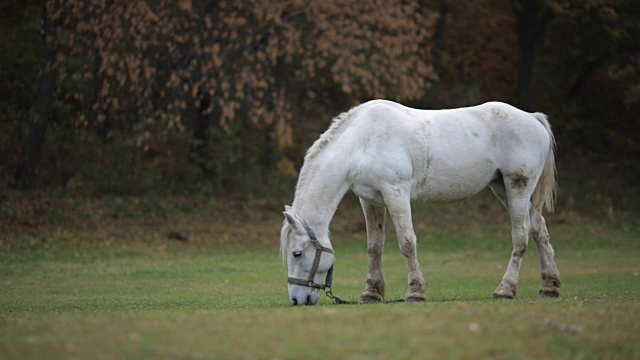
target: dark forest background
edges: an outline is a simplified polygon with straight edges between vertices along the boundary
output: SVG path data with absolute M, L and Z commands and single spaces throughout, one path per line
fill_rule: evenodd
M 529 111 L 548 113 L 558 144 L 560 187 L 562 202 L 582 201 L 583 206 L 618 207 L 638 210 L 640 168 L 640 6 L 636 0 L 541 0 L 325 1 L 74 0 L 22 1 L 0 4 L 0 190 L 5 194 L 51 191 L 89 195 L 205 192 L 220 196 L 261 196 L 280 190 L 290 193 L 306 150 L 337 114 L 371 98 L 386 98 L 415 107 L 435 109 L 475 105 L 490 100 L 504 101 Z

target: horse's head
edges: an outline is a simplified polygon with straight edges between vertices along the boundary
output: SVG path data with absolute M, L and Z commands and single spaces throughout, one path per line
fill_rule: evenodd
M 284 213 L 285 219 L 281 233 L 281 255 L 288 263 L 288 287 L 289 297 L 292 305 L 314 305 L 320 298 L 319 290 L 331 287 L 333 267 L 335 256 L 328 239 L 319 239 L 306 220 L 297 216 L 292 207 L 286 206 Z

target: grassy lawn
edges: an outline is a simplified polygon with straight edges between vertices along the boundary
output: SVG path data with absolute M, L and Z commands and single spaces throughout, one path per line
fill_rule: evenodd
M 511 251 L 507 218 L 482 203 L 472 203 L 445 210 L 416 209 L 416 226 L 420 240 L 420 260 L 428 286 L 428 302 L 419 304 L 331 305 L 325 297 L 317 307 L 289 307 L 286 288 L 286 268 L 277 255 L 280 210 L 264 210 L 234 224 L 229 218 L 206 223 L 215 213 L 211 208 L 203 214 L 174 213 L 168 205 L 159 206 L 161 217 L 132 218 L 132 222 L 111 222 L 101 227 L 41 227 L 35 232 L 5 234 L 0 245 L 0 359 L 117 359 L 121 358 L 180 359 L 286 359 L 335 357 L 353 359 L 533 358 L 640 359 L 640 232 L 636 227 L 610 226 L 572 215 L 549 226 L 563 283 L 560 299 L 538 299 L 540 283 L 536 248 L 531 246 L 524 259 L 518 296 L 514 301 L 495 301 L 490 298 L 504 271 Z M 363 230 L 355 224 L 357 208 L 347 201 L 337 215 L 351 220 L 332 224 L 334 244 L 337 256 L 333 293 L 343 298 L 357 299 L 364 285 L 367 262 Z M 384 264 L 389 298 L 401 298 L 406 290 L 406 269 L 390 226 Z M 164 235 L 173 228 L 185 233 L 190 241 L 172 241 Z M 86 205 L 89 215 L 109 211 Z

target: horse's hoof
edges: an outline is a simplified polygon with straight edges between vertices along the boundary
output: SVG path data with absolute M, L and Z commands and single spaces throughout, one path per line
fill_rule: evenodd
M 510 300 L 514 298 L 514 296 L 512 296 L 505 294 L 500 294 L 494 293 L 493 295 L 493 299 L 498 300 L 502 300 L 506 299 Z
M 540 290 L 540 294 L 539 292 L 541 298 L 558 298 L 559 296 L 559 292 L 556 290 Z
M 375 296 L 367 295 L 361 297 L 361 302 L 364 303 L 377 303 L 381 301 L 381 300 L 382 299 Z
M 410 297 L 406 297 L 406 302 L 426 302 L 426 298 L 424 297 L 412 296 L 408 296 Z

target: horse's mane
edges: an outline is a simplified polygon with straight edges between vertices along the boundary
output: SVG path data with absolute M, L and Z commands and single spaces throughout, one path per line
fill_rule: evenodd
M 301 198 L 300 195 L 309 179 L 313 176 L 313 161 L 324 148 L 343 131 L 350 119 L 352 119 L 354 113 L 357 108 L 353 108 L 346 112 L 342 113 L 338 116 L 334 117 L 330 126 L 314 143 L 307 152 L 304 159 L 304 163 L 299 175 L 295 193 L 294 201 L 292 205 L 294 209 L 298 209 L 299 202 Z M 292 229 L 289 224 L 285 221 L 282 226 L 281 233 L 281 239 L 280 250 L 283 261 L 286 261 L 286 253 L 288 245 L 289 234 Z
M 315 141 L 313 145 L 308 150 L 305 157 L 305 163 L 315 157 L 326 145 L 330 143 L 333 138 L 343 130 L 343 125 L 348 122 L 354 109 L 354 108 L 337 116 L 333 118 L 332 123 L 328 129 L 321 135 L 319 139 Z
M 328 129 L 319 137 L 309 149 L 305 155 L 303 167 L 301 169 L 296 187 L 294 203 L 294 208 L 296 208 L 295 203 L 295 199 L 299 199 L 299 195 L 310 177 L 312 176 L 313 166 L 310 166 L 319 153 L 334 139 L 343 131 L 350 119 L 352 119 L 357 107 L 355 107 L 346 112 L 344 112 L 333 118 L 332 123 Z
M 290 233 L 292 229 L 288 222 L 285 220 L 282 225 L 281 234 L 280 254 L 283 262 L 287 262 L 287 253 L 289 233 Z

